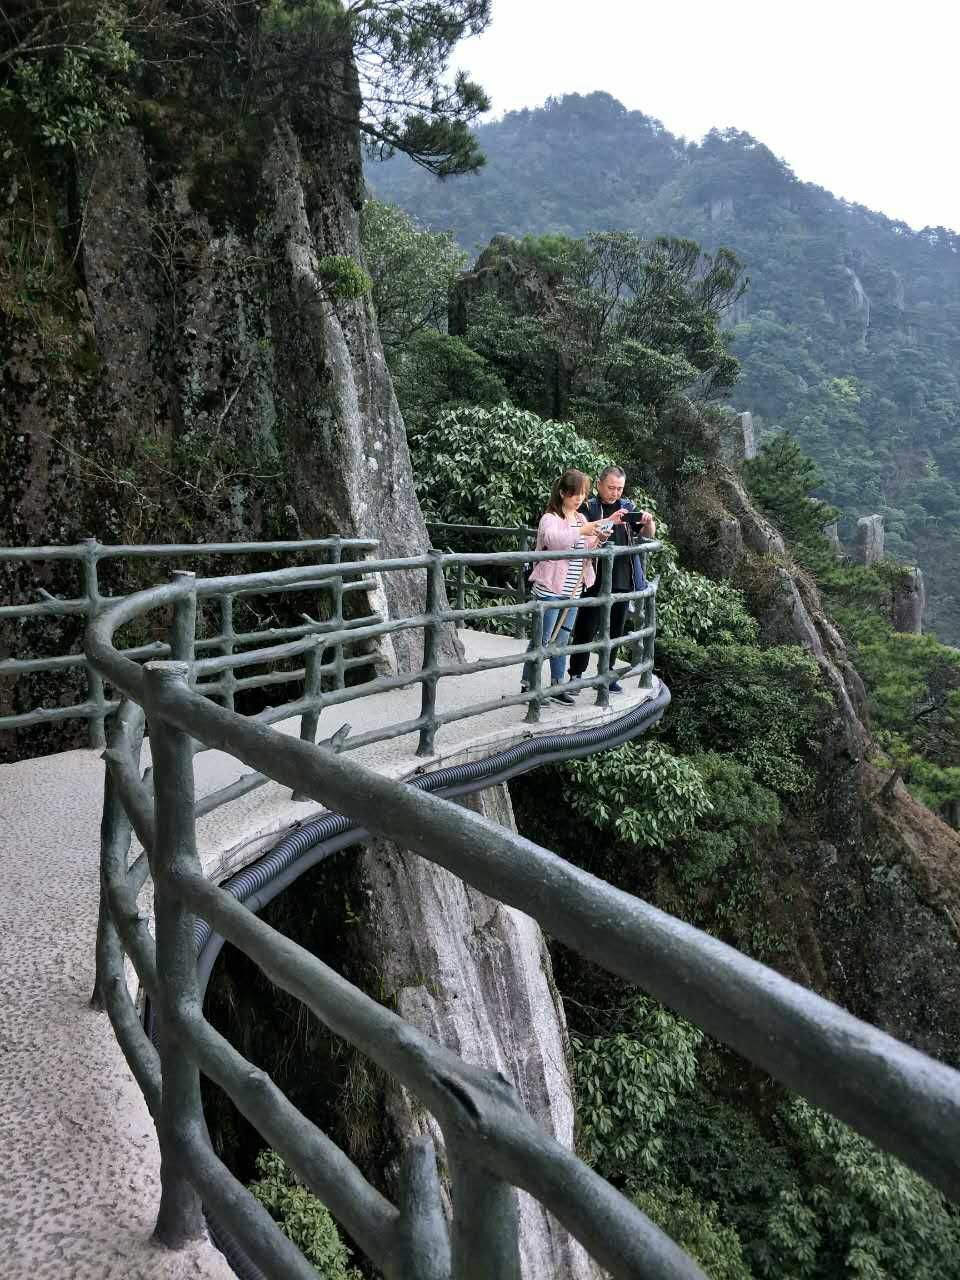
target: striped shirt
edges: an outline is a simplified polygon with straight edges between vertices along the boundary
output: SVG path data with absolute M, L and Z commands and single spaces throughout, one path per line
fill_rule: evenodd
M 560 593 L 563 597 L 574 598 L 579 596 L 583 589 L 583 557 L 570 559 L 566 564 L 566 570 L 563 585 Z M 553 594 L 536 582 L 533 588 L 533 594 L 540 597 L 547 597 Z M 586 548 L 586 538 L 581 534 L 576 539 L 571 550 L 581 550 Z M 587 523 L 586 518 L 578 511 L 568 524 L 579 526 Z

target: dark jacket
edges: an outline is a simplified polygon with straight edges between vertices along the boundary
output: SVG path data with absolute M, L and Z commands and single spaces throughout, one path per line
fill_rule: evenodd
M 641 559 L 637 553 L 629 557 L 631 563 L 633 584 L 632 589 L 636 591 L 645 589 L 648 585 Z M 586 517 L 589 522 L 604 519 L 603 507 L 599 499 L 596 495 L 588 499 L 579 509 Z M 614 510 L 621 509 L 628 511 L 636 511 L 635 504 L 629 499 L 622 498 L 612 505 Z M 626 523 L 623 527 L 626 533 L 628 542 L 632 541 L 632 529 Z M 599 584 L 599 570 L 596 580 Z

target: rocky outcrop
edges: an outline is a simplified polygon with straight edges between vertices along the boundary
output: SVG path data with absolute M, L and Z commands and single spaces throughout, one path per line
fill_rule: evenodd
M 835 521 L 825 526 L 823 530 L 823 535 L 829 545 L 832 552 L 839 558 L 843 555 L 843 550 L 839 535 L 839 524 Z
M 923 616 L 926 598 L 924 578 L 920 569 L 916 567 L 905 567 L 893 585 L 890 611 L 891 623 L 897 632 L 920 635 L 923 630 Z
M 851 291 L 853 309 L 858 316 L 862 327 L 858 341 L 857 346 L 860 351 L 866 351 L 871 317 L 871 302 L 857 274 L 852 268 L 844 266 L 843 270 L 849 279 Z
M 794 568 L 779 530 L 753 506 L 738 476 L 727 466 L 718 462 L 707 476 L 688 482 L 672 507 L 671 532 L 683 550 L 685 562 L 712 575 L 727 578 L 747 591 L 767 643 L 800 645 L 815 658 L 834 697 L 838 713 L 835 729 L 829 740 L 828 750 L 838 761 L 841 754 L 851 763 L 860 759 L 868 739 L 865 690 L 839 634 L 827 618 L 813 582 Z
M 358 216 L 364 193 L 357 134 L 350 121 L 312 133 L 307 153 L 292 121 L 253 113 L 228 128 L 200 111 L 203 87 L 185 79 L 156 124 L 147 114 L 101 149 L 88 168 L 44 192 L 46 209 L 84 209 L 83 233 L 72 254 L 66 237 L 80 228 L 51 221 L 45 232 L 58 271 L 74 285 L 70 304 L 49 315 L 0 306 L 0 347 L 9 358 L 0 372 L 0 472 L 4 477 L 0 540 L 8 545 L 72 543 L 89 534 L 109 543 L 270 539 L 291 534 L 376 538 L 383 556 L 416 555 L 429 545 L 415 490 L 404 430 L 368 298 L 337 292 L 322 269 L 332 261 L 360 265 Z M 9 601 L 35 600 L 38 587 L 69 597 L 78 594 L 73 566 L 3 568 L 3 593 Z M 28 648 L 34 657 L 78 643 L 81 624 L 69 619 L 14 631 L 0 623 L 0 655 Z M 33 677 L 4 689 L 4 712 L 81 700 L 80 687 Z M 389 574 L 373 607 L 396 617 L 422 611 L 424 573 Z M 421 633 L 403 631 L 385 642 L 385 659 L 402 670 L 420 665 Z M 24 754 L 76 744 L 67 726 L 37 745 L 29 735 L 18 746 Z M 150 564 L 128 579 L 114 578 L 113 590 L 145 585 L 170 568 Z M 458 643 L 452 631 L 444 639 L 449 654 Z
M 855 555 L 857 562 L 869 567 L 883 559 L 884 551 L 884 530 L 883 517 L 879 513 L 859 518 L 857 524 Z
M 448 324 L 450 335 L 462 336 L 468 329 L 473 311 L 486 297 L 501 303 L 509 314 L 542 316 L 557 311 L 559 305 L 556 293 L 559 277 L 529 259 L 516 240 L 506 235 L 496 235 L 479 256 L 473 268 L 457 277 L 450 294 Z M 542 395 L 539 403 L 531 406 L 544 418 L 564 417 L 572 383 L 572 371 L 561 353 L 549 352 L 543 355 Z
M 490 899 L 440 867 L 385 842 L 377 842 L 365 852 L 359 870 L 370 904 L 369 917 L 361 926 L 360 946 L 377 970 L 382 995 L 401 1016 L 472 1063 L 500 1071 L 514 1084 L 523 1102 L 538 1123 L 565 1145 L 572 1145 L 574 1119 L 565 1017 L 553 980 L 550 959 L 538 924 L 527 916 Z M 598 1273 L 584 1252 L 534 1200 L 520 1192 L 521 1261 L 524 1280 L 592 1280 Z M 395 1136 L 430 1135 L 442 1153 L 442 1136 L 433 1118 L 394 1081 L 386 1084 L 386 1119 Z M 515 830 L 508 790 L 501 784 L 462 802 Z
M 722 449 L 724 458 L 730 466 L 737 468 L 745 461 L 755 458 L 757 454 L 753 416 L 750 411 L 733 414 L 728 423 L 728 429 L 722 433 Z

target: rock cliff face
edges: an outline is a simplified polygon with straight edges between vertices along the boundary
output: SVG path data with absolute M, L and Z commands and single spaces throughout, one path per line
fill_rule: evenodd
M 361 927 L 361 944 L 368 963 L 376 964 L 383 993 L 400 1015 L 471 1063 L 500 1071 L 514 1084 L 529 1112 L 558 1141 L 572 1146 L 574 1119 L 565 1018 L 553 980 L 550 959 L 539 926 L 524 914 L 491 900 L 441 868 L 380 841 L 366 850 L 359 872 L 372 897 L 369 918 Z M 520 1192 L 521 1263 L 524 1280 L 591 1280 L 599 1274 L 582 1249 L 538 1204 Z M 442 1136 L 433 1118 L 397 1085 L 389 1081 L 384 1105 L 393 1135 L 429 1134 L 442 1152 Z M 487 817 L 515 829 L 509 794 L 501 784 L 464 801 Z
M 805 830 L 783 831 L 781 848 L 771 856 L 770 883 L 794 894 L 790 925 L 795 940 L 786 966 L 791 976 L 819 990 L 857 1014 L 931 1054 L 955 1062 L 960 1037 L 960 997 L 956 977 L 960 970 L 960 840 L 956 831 L 914 800 L 900 783 L 890 787 L 868 761 L 872 753 L 864 689 L 842 639 L 825 614 L 815 586 L 791 562 L 780 534 L 752 505 L 736 475 L 724 464 L 713 464 L 705 475 L 686 481 L 670 506 L 671 531 L 686 565 L 729 580 L 746 592 L 761 623 L 762 639 L 771 644 L 801 644 L 817 661 L 837 709 L 821 757 L 820 811 Z
M 926 594 L 923 573 L 918 567 L 905 568 L 902 578 L 894 584 L 891 605 L 891 623 L 898 632 L 920 635 L 923 630 L 923 617 L 926 599 Z
M 329 266 L 360 265 L 358 216 L 363 190 L 357 131 L 349 125 L 312 137 L 308 155 L 293 122 L 253 116 L 225 135 L 207 130 L 186 87 L 174 102 L 152 104 L 81 173 L 44 177 L 43 251 L 55 256 L 66 292 L 56 316 L 0 306 L 0 343 L 5 355 L 0 402 L 1 543 L 16 545 L 70 543 L 90 534 L 105 542 L 165 542 L 340 535 L 377 538 L 384 557 L 419 553 L 429 542 L 416 498 L 404 430 L 368 299 L 339 291 Z M 80 635 L 78 622 L 0 628 L 0 657 L 27 647 L 34 655 L 68 647 Z M 35 600 L 38 586 L 69 596 L 79 594 L 74 568 L 6 570 L 0 589 L 10 601 Z M 421 610 L 424 575 L 387 576 L 379 605 L 395 615 Z M 15 712 L 58 701 L 37 677 L 2 689 L 2 710 Z M 386 657 L 403 669 L 420 664 L 421 639 L 415 631 L 393 636 Z M 148 565 L 141 580 L 119 581 L 119 588 L 144 585 L 171 566 Z M 66 211 L 83 207 L 83 234 Z M 46 751 L 77 742 L 47 739 Z

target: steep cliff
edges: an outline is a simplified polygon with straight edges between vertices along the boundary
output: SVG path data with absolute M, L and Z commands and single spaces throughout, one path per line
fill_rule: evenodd
M 777 964 L 857 1014 L 937 1057 L 960 1062 L 960 835 L 910 796 L 901 783 L 893 783 L 875 766 L 863 685 L 839 633 L 826 615 L 816 586 L 792 561 L 779 531 L 755 509 L 736 474 L 719 462 L 679 485 L 670 504 L 671 530 L 684 564 L 742 588 L 760 625 L 764 643 L 801 645 L 816 660 L 836 710 L 821 741 L 817 798 L 806 819 L 785 822 L 767 853 L 765 894 L 769 911 L 787 940 Z
M 408 1021 L 461 1055 L 467 1062 L 500 1071 L 515 1085 L 525 1106 L 546 1131 L 568 1147 L 573 1143 L 574 1113 L 565 1018 L 544 939 L 535 920 L 486 897 L 445 870 L 383 841 L 366 850 L 357 872 L 370 897 L 370 909 L 360 927 L 360 941 L 366 960 L 377 965 L 382 996 Z M 524 1280 L 591 1280 L 599 1273 L 584 1252 L 535 1200 L 520 1192 L 521 1263 Z M 384 1102 L 386 1124 L 394 1135 L 429 1134 L 442 1152 L 442 1136 L 432 1116 L 394 1082 L 387 1081 Z M 463 802 L 488 818 L 516 829 L 507 786 L 501 784 Z
M 415 493 L 404 431 L 369 301 L 363 294 L 357 219 L 363 191 L 357 130 L 351 123 L 310 135 L 307 151 L 295 118 L 252 113 L 229 125 L 209 110 L 210 86 L 184 77 L 168 100 L 141 102 L 135 121 L 81 168 L 46 165 L 7 180 L 8 215 L 2 222 L 9 254 L 16 215 L 36 208 L 25 253 L 51 263 L 60 283 L 20 306 L 10 284 L 0 298 L 0 346 L 5 354 L 0 402 L 1 542 L 11 545 L 69 543 L 91 534 L 105 542 L 194 541 L 332 535 L 374 537 L 384 556 L 418 553 L 429 543 Z M 0 627 L 0 655 L 61 651 L 78 637 L 78 622 Z M 4 570 L 4 595 L 11 601 L 35 599 L 37 586 L 68 596 L 79 594 L 72 568 Z M 420 611 L 423 577 L 400 573 L 384 578 L 385 605 L 394 615 Z M 4 711 L 24 711 L 58 696 L 32 677 L 0 692 Z M 414 632 L 398 632 L 389 655 L 402 668 L 419 664 L 419 640 Z M 131 578 L 113 583 L 114 589 L 143 584 Z M 168 569 L 153 565 L 146 580 Z M 69 745 L 62 736 L 44 746 Z

